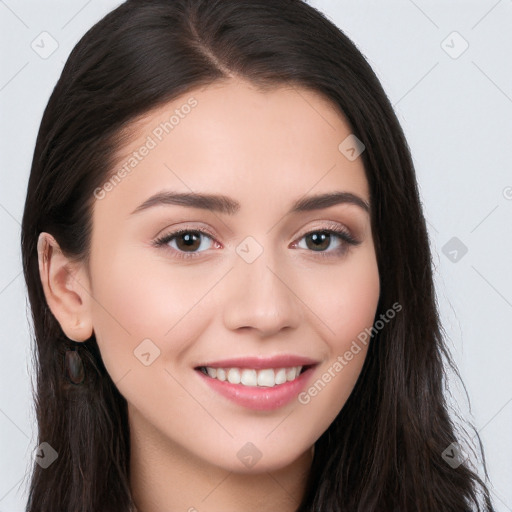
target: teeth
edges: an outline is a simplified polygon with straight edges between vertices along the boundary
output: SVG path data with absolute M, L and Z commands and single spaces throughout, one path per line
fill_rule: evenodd
M 257 385 L 260 386 L 269 387 L 273 387 L 275 384 L 274 370 L 272 369 L 265 369 L 259 371 L 257 377 Z
M 301 374 L 302 366 L 283 368 L 272 369 L 272 368 L 259 370 L 253 369 L 225 368 L 218 368 L 206 367 L 205 369 L 208 376 L 223 381 L 227 381 L 232 384 L 239 384 L 251 387 L 271 387 L 295 380 Z
M 239 384 L 241 381 L 241 376 L 239 370 L 236 368 L 231 368 L 227 373 L 227 379 L 230 383 L 235 384 Z
M 286 373 L 287 381 L 291 381 L 295 379 L 296 377 L 296 368 L 294 367 L 290 368 L 286 371 Z
M 284 368 L 280 368 L 275 374 L 275 383 L 276 385 L 285 383 L 287 381 L 286 374 L 286 369 Z
M 244 369 L 241 374 L 241 383 L 246 386 L 256 386 L 257 384 L 257 374 L 256 370 L 246 369 Z

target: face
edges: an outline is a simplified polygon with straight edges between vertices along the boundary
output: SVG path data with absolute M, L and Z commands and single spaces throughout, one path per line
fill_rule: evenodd
M 247 83 L 233 80 L 193 91 L 148 114 L 132 126 L 133 136 L 117 155 L 116 176 L 96 193 L 89 272 L 92 296 L 91 320 L 106 368 L 128 403 L 131 429 L 160 447 L 232 471 L 243 472 L 276 470 L 306 454 L 342 409 L 358 378 L 366 353 L 366 345 L 350 351 L 358 335 L 373 324 L 379 295 L 379 278 L 368 210 L 369 191 L 361 158 L 349 158 L 338 147 L 351 133 L 350 127 L 327 100 L 311 91 L 283 86 L 263 93 Z

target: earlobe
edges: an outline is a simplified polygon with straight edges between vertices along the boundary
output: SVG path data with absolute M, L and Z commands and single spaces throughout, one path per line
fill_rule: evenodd
M 59 245 L 53 236 L 45 232 L 41 232 L 37 244 L 39 272 L 47 303 L 52 313 L 60 324 L 62 329 L 68 338 L 77 342 L 85 341 L 91 337 L 93 333 L 89 279 L 81 263 L 75 261 L 64 255 Z

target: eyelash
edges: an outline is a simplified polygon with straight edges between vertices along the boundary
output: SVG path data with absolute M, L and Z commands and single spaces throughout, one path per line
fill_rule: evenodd
M 322 233 L 330 235 L 335 235 L 340 240 L 341 244 L 337 249 L 329 251 L 319 251 L 307 250 L 316 254 L 322 258 L 329 258 L 341 256 L 347 251 L 350 246 L 358 246 L 361 242 L 353 237 L 346 229 L 342 228 L 334 224 L 332 224 L 327 227 L 312 230 L 305 233 L 299 238 L 299 241 L 309 235 Z M 185 233 L 189 234 L 191 233 L 203 235 L 216 241 L 213 234 L 204 229 L 185 228 L 162 236 L 153 241 L 153 245 L 158 248 L 165 248 L 174 239 Z M 189 253 L 181 251 L 168 247 L 175 253 L 173 257 L 184 259 L 191 259 L 199 257 L 203 251 Z

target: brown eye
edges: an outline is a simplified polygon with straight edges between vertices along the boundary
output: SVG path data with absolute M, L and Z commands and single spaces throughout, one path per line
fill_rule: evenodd
M 213 240 L 212 236 L 203 231 L 197 230 L 183 229 L 163 236 L 155 241 L 155 246 L 166 246 L 179 255 L 192 255 L 199 254 L 210 247 Z M 210 246 L 208 245 L 208 241 L 210 241 Z
M 323 251 L 330 247 L 331 239 L 331 234 L 325 231 L 320 232 L 316 232 L 308 234 L 304 237 L 306 241 L 306 245 L 308 249 L 315 251 Z
M 191 232 L 186 232 L 174 237 L 176 240 L 176 245 L 179 250 L 186 251 L 193 251 L 197 250 L 200 246 L 201 242 L 201 236 L 198 232 L 194 232 L 190 231 Z
M 352 236 L 349 231 L 338 226 L 334 226 L 329 229 L 321 229 L 304 234 L 296 245 L 298 248 L 318 253 L 318 256 L 325 257 L 330 257 L 343 256 L 350 246 L 355 246 L 361 243 Z

